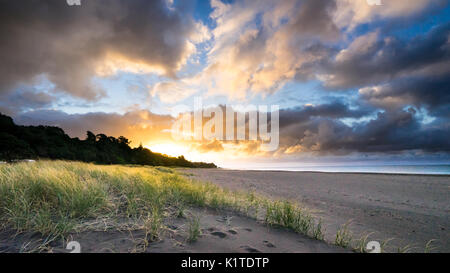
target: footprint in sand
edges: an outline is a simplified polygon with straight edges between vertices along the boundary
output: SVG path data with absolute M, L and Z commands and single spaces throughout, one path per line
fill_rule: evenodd
M 228 225 L 230 224 L 233 217 L 231 216 L 223 216 L 219 218 L 216 218 L 216 221 L 220 222 L 225 223 Z
M 246 251 L 250 253 L 260 253 L 261 251 L 251 246 L 245 245 L 243 246 L 240 247 L 240 248 L 245 250 Z
M 231 229 L 227 231 L 229 232 L 228 233 L 235 235 L 238 233 L 238 232 L 232 229 Z
M 271 248 L 275 248 L 276 246 L 270 242 L 266 240 L 263 241 L 263 242 L 266 246 Z
M 179 228 L 175 225 L 169 225 L 166 227 L 170 227 L 168 228 L 175 230 Z
M 227 235 L 225 233 L 218 231 L 213 232 L 209 233 L 214 236 L 220 237 L 221 238 L 225 238 Z

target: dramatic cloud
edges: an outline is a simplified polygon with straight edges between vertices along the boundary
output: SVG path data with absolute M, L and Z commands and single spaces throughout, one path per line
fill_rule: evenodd
M 450 152 L 450 144 L 446 138 L 450 133 L 450 127 L 448 123 L 435 122 L 425 125 L 420 123 L 419 113 L 414 109 L 380 112 L 368 121 L 359 121 L 349 125 L 341 120 L 348 118 L 358 119 L 372 112 L 360 109 L 352 109 L 347 105 L 340 102 L 314 106 L 309 105 L 280 111 L 280 141 L 279 150 L 266 152 L 261 149 L 261 142 L 252 140 L 248 141 L 202 140 L 182 140 L 177 143 L 188 147 L 192 151 L 203 153 L 221 153 L 225 152 L 230 155 L 237 155 L 244 158 L 257 155 L 263 157 L 308 153 L 316 155 L 347 154 L 355 152 L 368 153 L 387 153 L 411 151 L 434 152 Z M 124 135 L 133 140 L 133 145 L 171 141 L 171 130 L 174 121 L 172 117 L 153 114 L 147 111 L 137 111 L 129 112 L 123 115 L 99 113 L 79 114 L 70 115 L 62 112 L 40 110 L 22 114 L 15 118 L 16 123 L 31 125 L 48 125 L 59 126 L 72 136 L 84 138 L 86 130 L 116 136 Z
M 18 83 L 31 83 L 38 75 L 44 75 L 57 86 L 54 89 L 67 92 L 74 96 L 91 100 L 100 97 L 105 93 L 91 82 L 92 77 L 110 75 L 120 70 L 138 73 L 155 71 L 173 77 L 176 71 L 181 68 L 195 51 L 195 44 L 204 38 L 204 26 L 193 21 L 190 15 L 184 11 L 183 7 L 167 7 L 167 1 L 123 0 L 110 1 L 106 0 L 84 1 L 81 6 L 70 6 L 64 1 L 58 0 L 38 1 L 16 0 L 0 0 L 0 35 L 3 41 L 0 45 L 0 92 L 10 91 Z
M 269 157 L 307 153 L 315 155 L 343 155 L 356 152 L 363 153 L 399 153 L 409 151 L 418 151 L 429 153 L 450 151 L 450 144 L 447 139 L 447 135 L 450 134 L 450 124 L 439 119 L 427 124 L 422 124 L 420 113 L 414 108 L 392 110 L 381 112 L 374 112 L 374 108 L 361 107 L 353 108 L 341 102 L 337 101 L 332 103 L 313 106 L 313 105 L 281 110 L 279 114 L 280 133 L 280 142 L 279 149 L 269 152 L 261 150 L 261 142 L 252 140 L 238 141 L 211 140 L 187 141 L 192 148 L 202 153 L 215 152 L 225 152 L 238 155 L 242 157 L 254 156 Z M 346 119 L 354 119 L 352 123 L 345 122 Z M 248 115 L 245 122 L 248 127 Z M 225 109 L 222 108 L 225 120 Z M 233 127 L 236 131 L 236 122 Z M 225 122 L 222 127 L 226 128 Z M 370 119 L 366 119 L 369 115 Z
M 297 69 L 304 63 L 316 60 L 316 56 L 307 50 L 317 40 L 331 41 L 339 37 L 339 31 L 332 20 L 331 14 L 336 8 L 334 1 L 326 0 L 307 0 L 305 1 L 238 1 L 233 4 L 225 4 L 220 1 L 212 1 L 214 11 L 211 16 L 217 23 L 217 27 L 213 31 L 214 45 L 209 54 L 209 65 L 204 72 L 204 80 L 209 83 L 211 93 L 226 94 L 234 98 L 245 98 L 247 91 L 256 92 L 274 92 L 283 86 L 286 81 L 294 78 Z M 261 22 L 255 24 L 255 19 Z
M 418 150 L 426 152 L 450 152 L 450 144 L 447 137 L 450 133 L 450 127 L 448 123 L 444 126 L 436 124 L 423 125 L 419 121 L 418 114 L 413 108 L 406 110 L 400 110 L 393 112 L 389 112 L 379 113 L 372 121 L 356 123 L 352 127 L 338 120 L 329 118 L 319 117 L 310 117 L 302 122 L 291 124 L 280 128 L 281 144 L 281 150 L 288 154 L 307 152 L 312 152 L 318 154 L 345 154 L 355 152 L 369 153 L 398 152 L 402 152 L 410 150 Z
M 210 92 L 214 94 L 226 94 L 232 98 L 243 99 L 250 93 L 272 93 L 282 88 L 285 83 L 293 79 L 302 80 L 316 79 L 324 82 L 329 88 L 350 88 L 356 85 L 386 79 L 396 73 L 403 73 L 432 61 L 445 49 L 418 57 L 423 51 L 438 48 L 440 42 L 446 40 L 446 26 L 434 31 L 427 37 L 420 37 L 410 43 L 397 41 L 393 38 L 380 37 L 378 32 L 366 34 L 352 41 L 349 47 L 340 51 L 341 43 L 349 38 L 349 32 L 357 25 L 377 20 L 407 18 L 420 14 L 428 13 L 444 6 L 445 1 L 422 0 L 411 3 L 400 0 L 387 1 L 381 6 L 369 5 L 366 0 L 355 1 L 339 0 L 235 1 L 229 4 L 216 0 L 211 1 L 214 11 L 210 16 L 218 24 L 212 31 L 214 40 L 213 47 L 208 53 L 208 65 L 203 74 L 203 82 L 207 82 Z M 404 53 L 405 44 L 408 49 Z
M 442 106 L 450 106 L 450 94 L 449 90 L 450 84 L 450 73 L 439 77 L 417 77 L 402 79 L 383 85 L 371 87 L 363 88 L 359 90 L 362 99 L 379 108 L 392 109 L 404 108 L 407 105 L 413 105 L 419 108 L 424 107 L 428 109 L 428 111 L 433 112 Z
M 398 40 L 393 37 L 381 37 L 377 31 L 366 34 L 357 38 L 346 48 L 342 50 L 336 55 L 335 60 L 325 64 L 323 68 L 326 72 L 323 78 L 326 86 L 330 88 L 349 88 L 389 81 L 395 78 L 413 74 L 425 74 L 428 76 L 449 72 L 450 50 L 450 22 L 433 28 L 429 33 L 416 37 L 409 41 L 402 41 Z
M 300 108 L 281 110 L 280 113 L 280 126 L 285 127 L 294 124 L 302 123 L 309 120 L 312 117 L 322 117 L 335 119 L 344 118 L 360 118 L 370 113 L 370 110 L 355 109 L 355 110 L 350 109 L 348 106 L 341 102 L 334 102 L 336 103 L 325 104 L 316 106 L 308 105 Z
M 203 96 L 216 105 L 239 100 L 251 103 L 268 98 L 269 103 L 283 101 L 280 113 L 280 146 L 276 152 L 263 152 L 258 141 L 222 141 L 218 140 L 182 141 L 178 143 L 198 152 L 255 156 L 293 156 L 301 154 L 397 153 L 416 151 L 425 153 L 450 152 L 450 24 L 447 19 L 428 20 L 435 13 L 450 6 L 448 0 L 381 0 L 382 6 L 371 5 L 365 0 L 241 0 L 231 1 L 211 0 L 211 13 L 192 12 L 200 1 L 181 1 L 109 0 L 82 1 L 82 6 L 69 6 L 62 0 L 34 1 L 0 1 L 0 34 L 3 39 L 0 45 L 0 111 L 11 114 L 19 124 L 43 124 L 60 126 L 73 136 L 84 137 L 86 130 L 117 136 L 123 135 L 132 139 L 134 145 L 170 141 L 171 126 L 175 118 L 154 113 L 164 113 L 188 101 L 193 94 Z M 92 104 L 103 110 L 114 104 L 109 112 L 129 111 L 125 114 L 103 113 L 69 114 L 61 111 L 63 103 L 73 106 L 81 99 L 86 108 Z M 151 111 L 140 110 L 149 105 L 122 91 L 137 83 L 138 91 L 152 98 Z M 126 105 L 119 109 L 120 101 L 107 100 L 102 84 L 116 100 L 127 99 Z M 298 98 L 302 105 L 296 105 L 290 97 Z M 42 88 L 42 78 L 51 83 Z M 117 76 L 117 82 L 109 81 L 112 75 Z M 422 27 L 417 24 L 427 17 Z M 218 105 L 222 112 L 226 106 Z

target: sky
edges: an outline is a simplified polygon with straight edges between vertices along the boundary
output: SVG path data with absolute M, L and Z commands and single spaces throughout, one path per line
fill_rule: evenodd
M 324 162 L 361 160 L 450 162 L 450 4 L 448 0 L 382 0 L 378 6 L 377 1 L 357 0 L 191 0 L 110 0 L 82 1 L 80 6 L 70 6 L 63 0 L 0 0 L 0 112 L 11 116 L 16 123 L 24 125 L 50 125 L 62 127 L 70 136 L 85 139 L 86 131 L 130 138 L 133 146 L 142 145 L 154 151 L 176 156 L 183 154 L 190 160 L 213 161 L 220 166 L 234 164 L 297 162 Z M 195 98 L 201 98 L 204 105 L 211 108 L 240 105 L 279 105 L 279 144 L 276 150 L 266 152 L 257 141 L 227 141 L 212 139 L 177 141 L 172 138 L 171 129 L 178 116 L 181 105 L 193 107 Z

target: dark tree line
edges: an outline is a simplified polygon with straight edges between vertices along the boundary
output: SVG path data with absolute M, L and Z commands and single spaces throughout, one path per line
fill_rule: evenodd
M 171 157 L 159 153 L 155 153 L 141 146 L 137 148 L 132 148 L 129 146 L 130 142 L 126 137 L 121 136 L 117 138 L 100 134 L 96 135 L 89 131 L 85 140 L 69 137 L 60 127 L 46 126 L 21 126 L 15 125 L 11 117 L 4 115 L 0 113 L 0 160 L 10 161 L 24 159 L 37 159 L 41 158 L 54 159 L 73 160 L 103 164 L 134 164 L 158 166 L 166 166 L 195 167 L 216 168 L 215 164 L 211 163 L 195 162 L 191 162 L 187 160 L 182 156 L 178 157 Z

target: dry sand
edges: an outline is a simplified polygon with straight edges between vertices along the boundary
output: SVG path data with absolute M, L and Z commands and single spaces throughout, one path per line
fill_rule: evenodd
M 349 250 L 338 247 L 280 228 L 270 228 L 249 218 L 230 213 L 216 211 L 208 209 L 190 209 L 185 218 L 168 218 L 165 223 L 166 227 L 162 233 L 161 239 L 146 246 L 143 241 L 145 235 L 143 230 L 125 231 L 93 231 L 70 234 L 68 241 L 79 241 L 83 253 L 97 252 L 108 253 L 131 253 L 136 252 L 159 253 L 172 253 L 176 252 L 189 253 L 257 253 L 261 252 L 268 253 L 272 252 L 281 253 L 310 253 L 349 252 Z M 67 253 L 71 251 L 64 249 L 67 242 L 61 240 L 52 242 L 47 249 L 35 249 L 45 239 L 38 234 L 27 233 L 14 236 L 14 232 L 2 231 L 0 235 L 0 252 L 19 252 L 36 251 L 60 253 Z M 194 242 L 187 242 L 188 235 L 189 219 L 193 216 L 200 218 L 201 236 Z
M 351 229 L 355 234 L 354 238 L 373 232 L 369 238 L 380 240 L 395 238 L 390 243 L 392 249 L 410 244 L 415 247 L 413 251 L 423 251 L 426 243 L 431 239 L 436 239 L 437 252 L 450 252 L 450 176 L 420 175 L 369 174 L 347 173 L 290 172 L 278 171 L 246 171 L 215 169 L 190 169 L 182 171 L 189 173 L 191 177 L 204 181 L 210 181 L 220 186 L 236 190 L 250 190 L 277 199 L 285 199 L 294 200 L 311 209 L 315 215 L 323 219 L 326 230 L 326 238 L 332 242 L 339 226 L 351 221 Z

